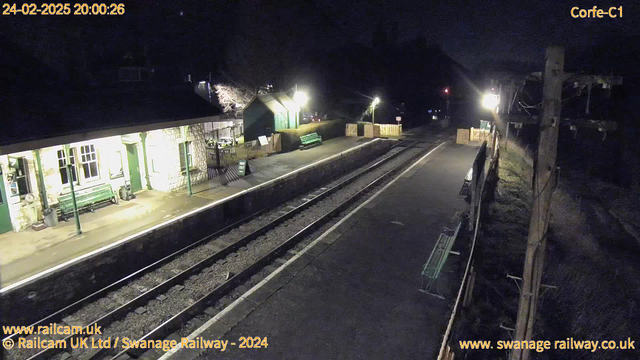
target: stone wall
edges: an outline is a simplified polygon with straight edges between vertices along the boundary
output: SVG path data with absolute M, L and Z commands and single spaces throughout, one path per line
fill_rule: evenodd
M 187 186 L 187 180 L 186 173 L 180 169 L 180 145 L 183 141 L 181 129 L 177 127 L 148 132 L 147 147 L 149 162 L 150 181 L 153 188 L 165 191 L 171 191 L 183 188 Z M 188 141 L 191 142 L 190 148 L 191 158 L 193 163 L 190 167 L 191 173 L 191 185 L 207 181 L 207 170 L 206 151 L 204 137 L 204 128 L 203 124 L 189 125 Z

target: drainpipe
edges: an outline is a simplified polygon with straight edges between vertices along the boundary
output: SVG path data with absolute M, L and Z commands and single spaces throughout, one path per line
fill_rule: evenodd
M 146 148 L 146 144 L 147 132 L 141 132 L 140 135 L 141 140 L 142 144 L 143 154 L 144 166 L 145 172 L 146 186 L 148 190 L 153 190 L 153 189 L 150 182 L 150 177 L 148 169 L 147 152 Z
M 44 209 L 48 209 L 49 208 L 48 204 L 43 173 L 41 162 L 40 152 L 40 148 L 35 150 L 36 163 L 37 167 L 38 181 L 40 197 L 41 197 Z
M 69 180 L 72 199 L 74 210 L 74 215 L 76 227 L 76 235 L 81 235 L 82 233 L 79 217 L 79 214 L 77 204 L 74 187 L 74 183 L 72 174 L 72 166 L 73 166 L 70 162 L 69 153 L 70 155 L 70 147 L 68 144 L 64 146 L 66 159 L 66 165 L 67 177 Z

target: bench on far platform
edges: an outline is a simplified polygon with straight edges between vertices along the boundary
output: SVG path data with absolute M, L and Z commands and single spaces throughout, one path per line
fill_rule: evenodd
M 87 209 L 92 211 L 94 206 L 107 201 L 110 201 L 116 204 L 118 203 L 118 195 L 114 193 L 110 184 L 103 184 L 76 190 L 75 193 L 78 211 Z M 69 218 L 73 216 L 74 210 L 72 194 L 70 192 L 62 195 L 58 198 L 59 204 L 58 203 L 61 218 L 66 221 Z
M 301 142 L 300 149 L 302 149 L 320 144 L 321 144 L 322 140 L 321 136 L 314 132 L 300 137 Z

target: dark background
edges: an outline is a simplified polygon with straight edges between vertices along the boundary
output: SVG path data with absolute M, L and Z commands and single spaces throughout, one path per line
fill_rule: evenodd
M 314 1 L 294 0 L 272 1 L 248 0 L 191 1 L 125 1 L 126 11 L 124 16 L 41 16 L 7 15 L 0 17 L 0 85 L 5 106 L 30 100 L 28 107 L 44 93 L 73 94 L 118 90 L 117 69 L 129 65 L 146 67 L 149 81 L 142 85 L 152 89 L 183 84 L 190 76 L 192 83 L 211 79 L 213 83 L 238 83 L 253 89 L 270 84 L 275 91 L 286 91 L 297 85 L 310 93 L 312 110 L 333 118 L 360 119 L 375 95 L 383 100 L 376 110 L 376 122 L 394 123 L 395 116 L 403 111 L 403 126 L 410 127 L 431 122 L 431 110 L 445 110 L 444 88 L 449 86 L 451 114 L 460 126 L 473 126 L 488 115 L 479 111 L 478 101 L 494 71 L 509 71 L 522 74 L 543 69 L 545 47 L 554 44 L 566 46 L 566 71 L 621 75 L 625 85 L 616 90 L 605 111 L 598 113 L 601 118 L 619 121 L 623 129 L 605 160 L 612 156 L 618 161 L 635 161 L 636 146 L 634 140 L 640 120 L 638 115 L 640 50 L 640 3 L 629 1 L 581 4 L 564 1 L 509 2 L 499 1 L 468 2 L 458 1 Z M 595 5 L 606 9 L 612 6 L 623 6 L 623 19 L 573 19 L 569 13 L 573 5 L 587 8 Z M 590 139 L 586 144 L 568 147 L 592 150 L 594 146 Z M 570 107 L 564 107 L 562 116 L 572 116 Z M 609 177 L 618 182 L 618 175 Z

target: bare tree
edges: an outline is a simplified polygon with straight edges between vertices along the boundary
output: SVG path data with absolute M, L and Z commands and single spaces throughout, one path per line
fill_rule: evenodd
M 248 89 L 243 87 L 224 84 L 216 84 L 214 87 L 219 102 L 225 113 L 234 112 L 235 116 L 240 116 L 245 108 L 254 97 L 254 93 Z

